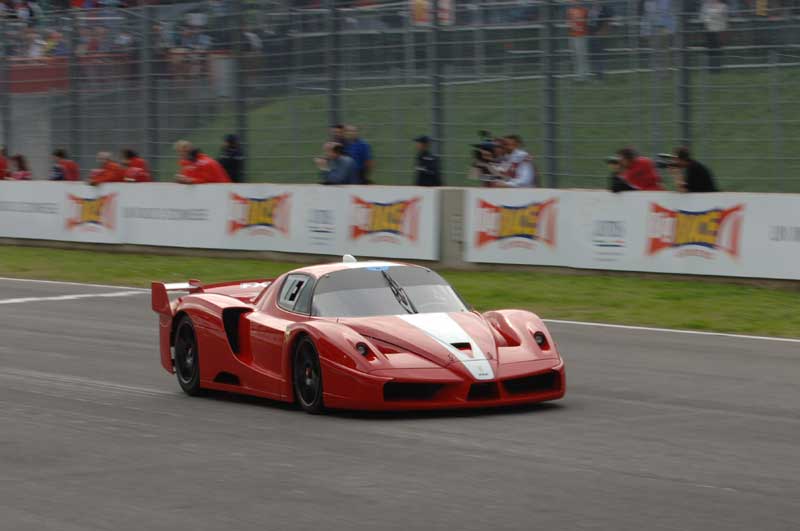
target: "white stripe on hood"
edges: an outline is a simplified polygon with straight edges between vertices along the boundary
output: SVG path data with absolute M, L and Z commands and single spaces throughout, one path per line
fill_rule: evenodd
M 442 345 L 469 370 L 476 380 L 490 380 L 494 378 L 494 374 L 490 364 L 485 355 L 477 344 L 458 323 L 445 313 L 426 313 L 424 314 L 417 314 L 399 315 L 398 317 L 426 333 Z M 472 353 L 471 357 L 452 345 L 452 343 L 469 343 Z

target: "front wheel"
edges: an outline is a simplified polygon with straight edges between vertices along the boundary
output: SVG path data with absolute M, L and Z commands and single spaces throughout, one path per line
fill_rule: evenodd
M 296 398 L 303 410 L 312 414 L 319 414 L 324 410 L 322 380 L 322 375 L 319 358 L 315 347 L 310 338 L 304 337 L 298 343 L 295 349 L 293 364 L 293 385 Z
M 190 396 L 196 396 L 201 393 L 200 380 L 199 354 L 196 334 L 191 319 L 187 316 L 183 316 L 177 326 L 175 335 L 174 350 L 174 364 L 178 382 L 183 391 Z

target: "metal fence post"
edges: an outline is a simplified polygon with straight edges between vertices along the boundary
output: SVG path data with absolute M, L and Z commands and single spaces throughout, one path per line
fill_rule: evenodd
M 154 58 L 153 47 L 153 33 L 154 9 L 152 5 L 146 4 L 141 9 L 140 27 L 142 32 L 141 89 L 141 108 L 144 113 L 144 135 L 142 149 L 144 158 L 149 161 L 154 180 L 158 180 L 158 173 L 160 158 L 158 132 L 158 108 L 156 84 L 158 80 L 154 74 L 153 63 Z
M 785 163 L 783 149 L 784 140 L 783 129 L 781 119 L 782 108 L 780 100 L 780 78 L 778 50 L 772 46 L 769 50 L 770 92 L 770 105 L 772 117 L 773 129 L 773 137 L 772 148 L 773 164 L 770 165 L 772 169 L 773 178 L 777 178 L 777 188 L 780 189 L 780 180 L 786 178 L 785 169 Z
M 244 34 L 246 23 L 245 2 L 241 0 L 235 0 L 234 8 L 236 14 L 232 19 L 236 21 L 235 28 L 223 28 L 233 36 L 234 72 L 235 80 L 233 92 L 236 120 L 236 132 L 246 156 L 248 152 L 248 131 L 247 82 L 244 55 Z M 242 160 L 242 174 L 246 181 L 247 170 L 246 165 L 247 159 Z
M 9 23 L 5 17 L 0 17 L 0 52 L 0 113 L 2 113 L 2 127 L 3 133 L 2 140 L 2 144 L 9 152 L 12 136 L 11 101 L 10 59 L 12 48 L 11 40 L 9 37 Z
M 414 26 L 411 9 L 408 9 L 405 13 L 404 22 L 405 20 L 404 43 L 404 47 L 405 75 L 404 79 L 406 84 L 413 83 L 416 75 L 416 64 L 415 41 Z
M 681 145 L 690 146 L 692 138 L 692 121 L 691 82 L 691 62 L 689 48 L 686 41 L 686 34 L 688 26 L 688 0 L 681 0 L 678 4 L 679 12 L 677 17 L 676 40 L 676 46 L 678 53 L 678 67 L 677 86 L 679 113 L 679 137 Z
M 336 6 L 336 0 L 328 0 L 329 16 L 329 37 L 328 44 L 327 63 L 329 82 L 329 119 L 330 125 L 341 123 L 341 106 L 340 95 L 341 89 L 340 84 L 341 50 L 340 42 L 341 24 L 340 13 Z
M 441 21 L 439 15 L 439 0 L 433 0 L 432 5 L 432 48 L 431 52 L 433 72 L 432 81 L 432 101 L 433 135 L 435 140 L 435 144 L 440 162 L 440 171 L 444 172 L 445 140 L 445 105 L 443 89 L 443 61 L 441 55 Z
M 558 108 L 557 80 L 556 73 L 557 66 L 556 51 L 556 35 L 555 18 L 557 10 L 556 0 L 544 0 L 544 35 L 545 43 L 544 68 L 545 116 L 544 121 L 545 167 L 548 174 L 548 186 L 552 188 L 558 188 L 558 126 L 557 122 Z
M 476 72 L 478 77 L 484 76 L 485 70 L 485 44 L 486 40 L 485 27 L 486 23 L 485 8 L 483 5 L 483 0 L 477 0 L 477 4 L 469 4 L 473 11 L 471 21 L 475 26 L 474 41 L 475 54 Z
M 79 163 L 80 167 L 85 167 L 82 158 L 82 143 L 83 133 L 81 124 L 82 120 L 80 95 L 79 91 L 81 83 L 80 76 L 81 70 L 77 50 L 80 43 L 80 21 L 79 16 L 80 10 L 74 9 L 70 18 L 70 38 L 68 72 L 68 111 L 69 120 L 68 129 L 70 138 L 69 143 L 70 157 Z

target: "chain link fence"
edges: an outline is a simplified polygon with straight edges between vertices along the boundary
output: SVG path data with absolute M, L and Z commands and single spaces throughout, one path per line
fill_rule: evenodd
M 226 134 L 240 135 L 247 154 L 246 173 L 248 181 L 317 182 L 313 158 L 320 153 L 331 123 L 355 124 L 374 150 L 376 184 L 413 183 L 413 137 L 431 134 L 443 159 L 447 185 L 466 185 L 472 150 L 482 130 L 497 135 L 520 134 L 534 157 L 542 182 L 553 186 L 605 188 L 608 178 L 603 158 L 630 144 L 649 156 L 686 144 L 714 171 L 723 190 L 800 192 L 800 0 L 733 0 L 727 4 L 689 0 L 591 0 L 569 3 L 527 0 L 438 0 L 448 11 L 446 23 L 427 25 L 413 23 L 425 1 L 274 1 L 218 0 L 210 2 L 38 12 L 26 17 L 7 12 L 0 20 L 2 95 L 0 101 L 2 140 L 9 152 L 26 154 L 37 177 L 47 178 L 50 151 L 63 146 L 88 172 L 98 151 L 136 150 L 150 160 L 160 180 L 171 180 L 178 169 L 172 144 L 183 137 L 214 156 Z

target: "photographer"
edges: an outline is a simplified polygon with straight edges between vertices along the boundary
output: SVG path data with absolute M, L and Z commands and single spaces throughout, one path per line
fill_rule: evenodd
M 473 144 L 473 161 L 470 172 L 470 178 L 477 180 L 481 180 L 487 186 L 491 186 L 494 182 L 505 179 L 507 175 L 506 153 L 505 148 L 501 142 L 486 139 L 478 144 Z
M 507 180 L 499 180 L 491 182 L 489 186 L 511 188 L 532 187 L 536 187 L 536 173 L 534 167 L 533 160 L 530 154 L 522 148 L 523 144 L 521 137 L 517 135 L 510 135 L 504 138 L 504 143 L 508 156 Z
M 628 147 L 619 150 L 617 154 L 620 161 L 620 171 L 619 176 L 632 190 L 647 191 L 663 191 L 664 189 L 661 183 L 661 179 L 652 160 L 646 157 L 640 156 L 635 149 Z
M 690 150 L 686 147 L 678 147 L 673 151 L 674 155 L 674 163 L 670 165 L 670 172 L 676 180 L 676 186 L 679 192 L 694 193 L 714 192 L 718 191 L 712 172 L 706 166 L 691 158 Z

